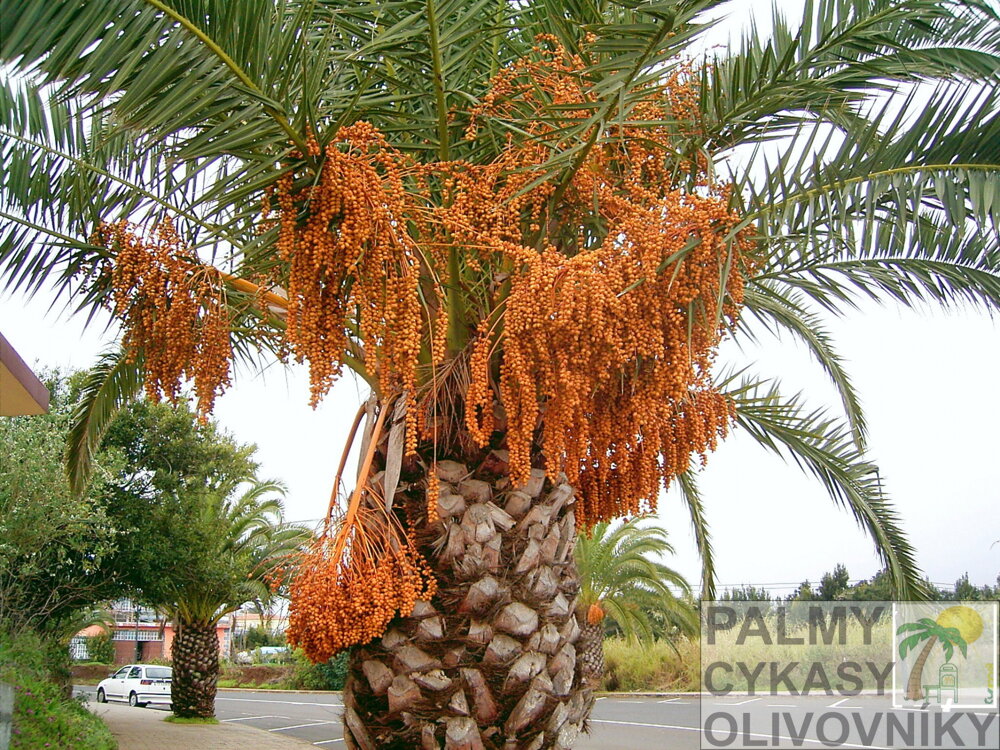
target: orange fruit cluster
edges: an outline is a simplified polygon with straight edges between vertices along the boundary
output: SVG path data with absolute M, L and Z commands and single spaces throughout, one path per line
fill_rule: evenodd
M 450 227 L 474 246 L 489 245 L 512 271 L 502 325 L 481 325 L 470 359 L 472 372 L 466 414 L 468 430 L 484 446 L 493 432 L 494 396 L 489 385 L 496 351 L 502 351 L 498 389 L 507 418 L 512 479 L 526 483 L 534 453 L 543 452 L 550 477 L 564 471 L 581 492 L 576 517 L 581 526 L 653 510 L 661 486 L 688 468 L 690 456 L 712 450 L 729 427 L 731 405 L 713 388 L 710 372 L 714 352 L 725 330 L 736 322 L 752 245 L 729 201 L 729 186 L 714 182 L 701 159 L 663 158 L 673 142 L 697 128 L 694 77 L 684 65 L 660 87 L 650 88 L 632 116 L 653 125 L 622 127 L 589 151 L 570 181 L 561 188 L 548 181 L 534 186 L 552 143 L 559 140 L 558 124 L 539 118 L 529 128 L 533 139 L 511 144 L 497 163 L 460 178 L 450 213 L 463 209 L 465 216 Z M 590 92 L 578 73 L 583 62 L 552 43 L 551 49 L 536 48 L 537 59 L 522 61 L 501 74 L 476 114 L 497 117 L 522 117 L 548 100 L 569 116 L 592 113 Z
M 308 360 L 314 405 L 346 365 L 360 360 L 385 402 L 406 391 L 406 452 L 416 451 L 419 441 L 464 440 L 494 447 L 506 439 L 514 482 L 525 482 L 540 455 L 550 476 L 564 472 L 580 491 L 577 519 L 582 526 L 653 510 L 660 490 L 727 433 L 732 407 L 713 385 L 710 372 L 718 342 L 739 318 L 745 275 L 754 268 L 752 226 L 744 226 L 726 183 L 717 181 L 704 151 L 697 72 L 683 63 L 627 101 L 628 118 L 599 132 L 578 132 L 603 104 L 584 59 L 542 36 L 530 55 L 501 70 L 469 117 L 469 138 L 487 122 L 514 123 L 497 155 L 486 163 L 421 161 L 396 149 L 369 123 L 357 122 L 329 134 L 308 134 L 308 155 L 296 154 L 264 201 L 260 230 L 275 232 L 280 259 L 258 283 L 288 289 L 287 346 L 299 361 Z M 165 223 L 156 241 L 144 243 L 122 227 L 101 230 L 119 249 L 115 273 L 115 311 L 127 319 L 129 342 L 146 351 L 155 388 L 175 397 L 181 376 L 192 376 L 206 405 L 228 377 L 228 348 L 217 277 L 183 259 L 183 248 Z M 353 559 L 346 570 L 322 548 L 311 557 L 317 579 L 338 581 L 313 598 L 330 602 L 380 569 L 378 555 Z M 366 620 L 375 622 L 404 594 L 389 594 L 389 601 Z M 572 154 L 559 170 L 551 170 L 552 154 Z M 495 417 L 506 414 L 506 434 L 498 435 Z M 435 487 L 429 487 L 428 519 L 433 519 Z
M 325 148 L 319 177 L 299 186 L 291 172 L 280 178 L 274 194 L 278 205 L 278 247 L 281 258 L 290 264 L 286 283 L 289 300 L 286 337 L 298 361 L 309 361 L 312 401 L 314 407 L 341 372 L 346 353 L 350 351 L 349 337 L 360 338 L 375 355 L 374 367 L 382 394 L 416 390 L 418 357 L 427 320 L 418 289 L 421 261 L 420 249 L 406 228 L 417 207 L 402 183 L 409 166 L 401 154 L 388 146 L 383 135 L 365 122 L 342 128 Z M 407 414 L 410 452 L 416 448 L 416 410 Z M 448 324 L 438 314 L 435 327 L 444 333 Z
M 383 634 L 389 622 L 397 615 L 404 616 L 411 614 L 416 601 L 429 599 L 436 592 L 436 581 L 428 565 L 414 546 L 412 538 L 403 534 L 393 516 L 367 508 L 361 508 L 359 516 L 348 526 L 340 526 L 336 534 L 323 534 L 302 558 L 291 582 L 287 637 L 290 644 L 301 647 L 309 659 L 318 663 L 353 645 L 365 643 Z
M 221 279 L 217 271 L 200 263 L 186 248 L 168 216 L 154 228 L 151 239 L 143 239 L 128 222 L 99 225 L 94 241 L 115 251 L 115 260 L 110 272 L 113 314 L 124 322 L 123 346 L 134 356 L 142 354 L 146 373 L 145 388 L 148 397 L 156 402 L 163 395 L 175 404 L 181 396 L 181 382 L 193 380 L 199 415 L 203 418 L 212 410 L 216 396 L 228 385 L 231 358 L 230 319 L 224 299 Z

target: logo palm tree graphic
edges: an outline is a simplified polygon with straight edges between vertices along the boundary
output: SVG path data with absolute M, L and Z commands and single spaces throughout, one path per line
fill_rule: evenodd
M 922 618 L 916 622 L 906 623 L 897 628 L 897 635 L 911 633 L 899 643 L 899 653 L 901 660 L 920 643 L 927 641 L 911 669 L 905 692 L 905 699 L 915 701 L 923 700 L 922 679 L 923 669 L 936 643 L 940 643 L 944 653 L 946 662 L 950 662 L 957 646 L 964 657 L 967 657 L 967 647 L 981 636 L 983 629 L 982 619 L 976 611 L 966 606 L 953 606 L 942 611 L 935 620 L 928 618 Z

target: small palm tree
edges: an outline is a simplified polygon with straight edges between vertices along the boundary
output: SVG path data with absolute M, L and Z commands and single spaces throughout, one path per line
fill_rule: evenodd
M 177 632 L 172 644 L 173 678 L 171 698 L 174 712 L 183 717 L 210 717 L 214 715 L 214 702 L 219 669 L 219 646 L 216 630 L 219 620 L 249 601 L 268 601 L 271 597 L 270 576 L 299 550 L 309 537 L 306 530 L 281 523 L 283 507 L 278 497 L 285 489 L 278 483 L 245 478 L 197 498 L 188 519 L 198 546 L 186 556 L 185 563 L 166 574 L 150 598 L 155 606 L 174 622 Z
M 626 637 L 653 640 L 654 628 L 650 615 L 655 614 L 684 633 L 695 634 L 698 628 L 698 614 L 690 602 L 690 586 L 681 574 L 655 559 L 675 552 L 663 528 L 640 526 L 641 517 L 613 526 L 607 522 L 596 524 L 592 530 L 578 537 L 575 555 L 579 570 L 581 589 L 577 610 L 581 633 L 578 649 L 589 680 L 598 683 L 604 671 L 603 643 L 605 615 L 612 620 Z M 679 597 L 672 588 L 680 589 Z
M 912 668 L 907 683 L 905 697 L 908 700 L 918 701 L 923 699 L 922 682 L 922 671 L 935 645 L 939 642 L 944 652 L 946 662 L 951 662 L 956 646 L 966 657 L 968 644 L 978 639 L 983 629 L 983 623 L 978 614 L 969 607 L 955 606 L 943 610 L 936 619 L 922 618 L 914 623 L 905 623 L 897 629 L 897 636 L 907 632 L 912 633 L 900 642 L 899 651 L 901 660 L 920 643 L 927 641 Z

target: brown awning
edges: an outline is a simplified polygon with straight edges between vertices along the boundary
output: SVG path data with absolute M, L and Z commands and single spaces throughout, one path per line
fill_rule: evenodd
M 0 333 L 0 416 L 12 416 L 41 414 L 48 411 L 49 401 L 48 391 L 5 338 Z

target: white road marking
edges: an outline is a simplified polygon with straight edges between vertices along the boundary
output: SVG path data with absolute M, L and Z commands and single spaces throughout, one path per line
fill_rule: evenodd
M 798 708 L 802 706 L 791 704 L 766 704 L 767 707 L 790 708 Z
M 835 708 L 841 706 L 841 705 L 849 700 L 849 698 L 843 698 L 833 703 L 828 706 L 830 708 Z
M 743 705 L 760 700 L 759 696 L 758 698 L 752 698 L 742 701 L 729 704 L 715 704 L 718 705 L 727 705 L 738 706 Z
M 220 720 L 224 723 L 229 722 L 244 721 L 261 719 L 274 718 L 291 718 L 286 716 L 270 715 L 262 715 L 260 716 L 255 716 L 236 718 L 226 719 Z
M 249 699 L 229 698 L 217 697 L 216 701 L 247 702 L 260 702 L 273 704 L 292 705 L 330 707 L 343 707 L 342 703 L 296 702 L 298 701 L 285 701 L 266 699 Z
M 321 745 L 340 742 L 344 742 L 344 738 L 338 738 L 334 739 L 327 740 L 314 742 L 313 745 Z
M 283 731 L 314 726 L 330 724 L 339 722 L 339 720 L 335 721 L 321 721 L 276 728 L 269 729 L 268 731 L 272 732 Z
M 678 705 L 688 705 L 692 702 L 682 700 L 679 698 L 671 698 L 668 699 L 657 701 L 658 704 L 675 703 Z
M 702 728 L 678 725 L 668 725 L 648 723 L 607 720 L 590 719 L 590 723 L 645 727 L 650 728 L 703 732 Z M 821 740 L 809 738 L 795 738 L 779 735 L 776 739 L 799 742 L 809 742 L 822 745 L 826 743 Z M 862 750 L 890 750 L 883 747 L 843 743 L 839 743 L 840 747 L 858 748 Z M 773 739 L 774 735 L 758 733 L 741 733 L 742 736 L 759 737 Z

